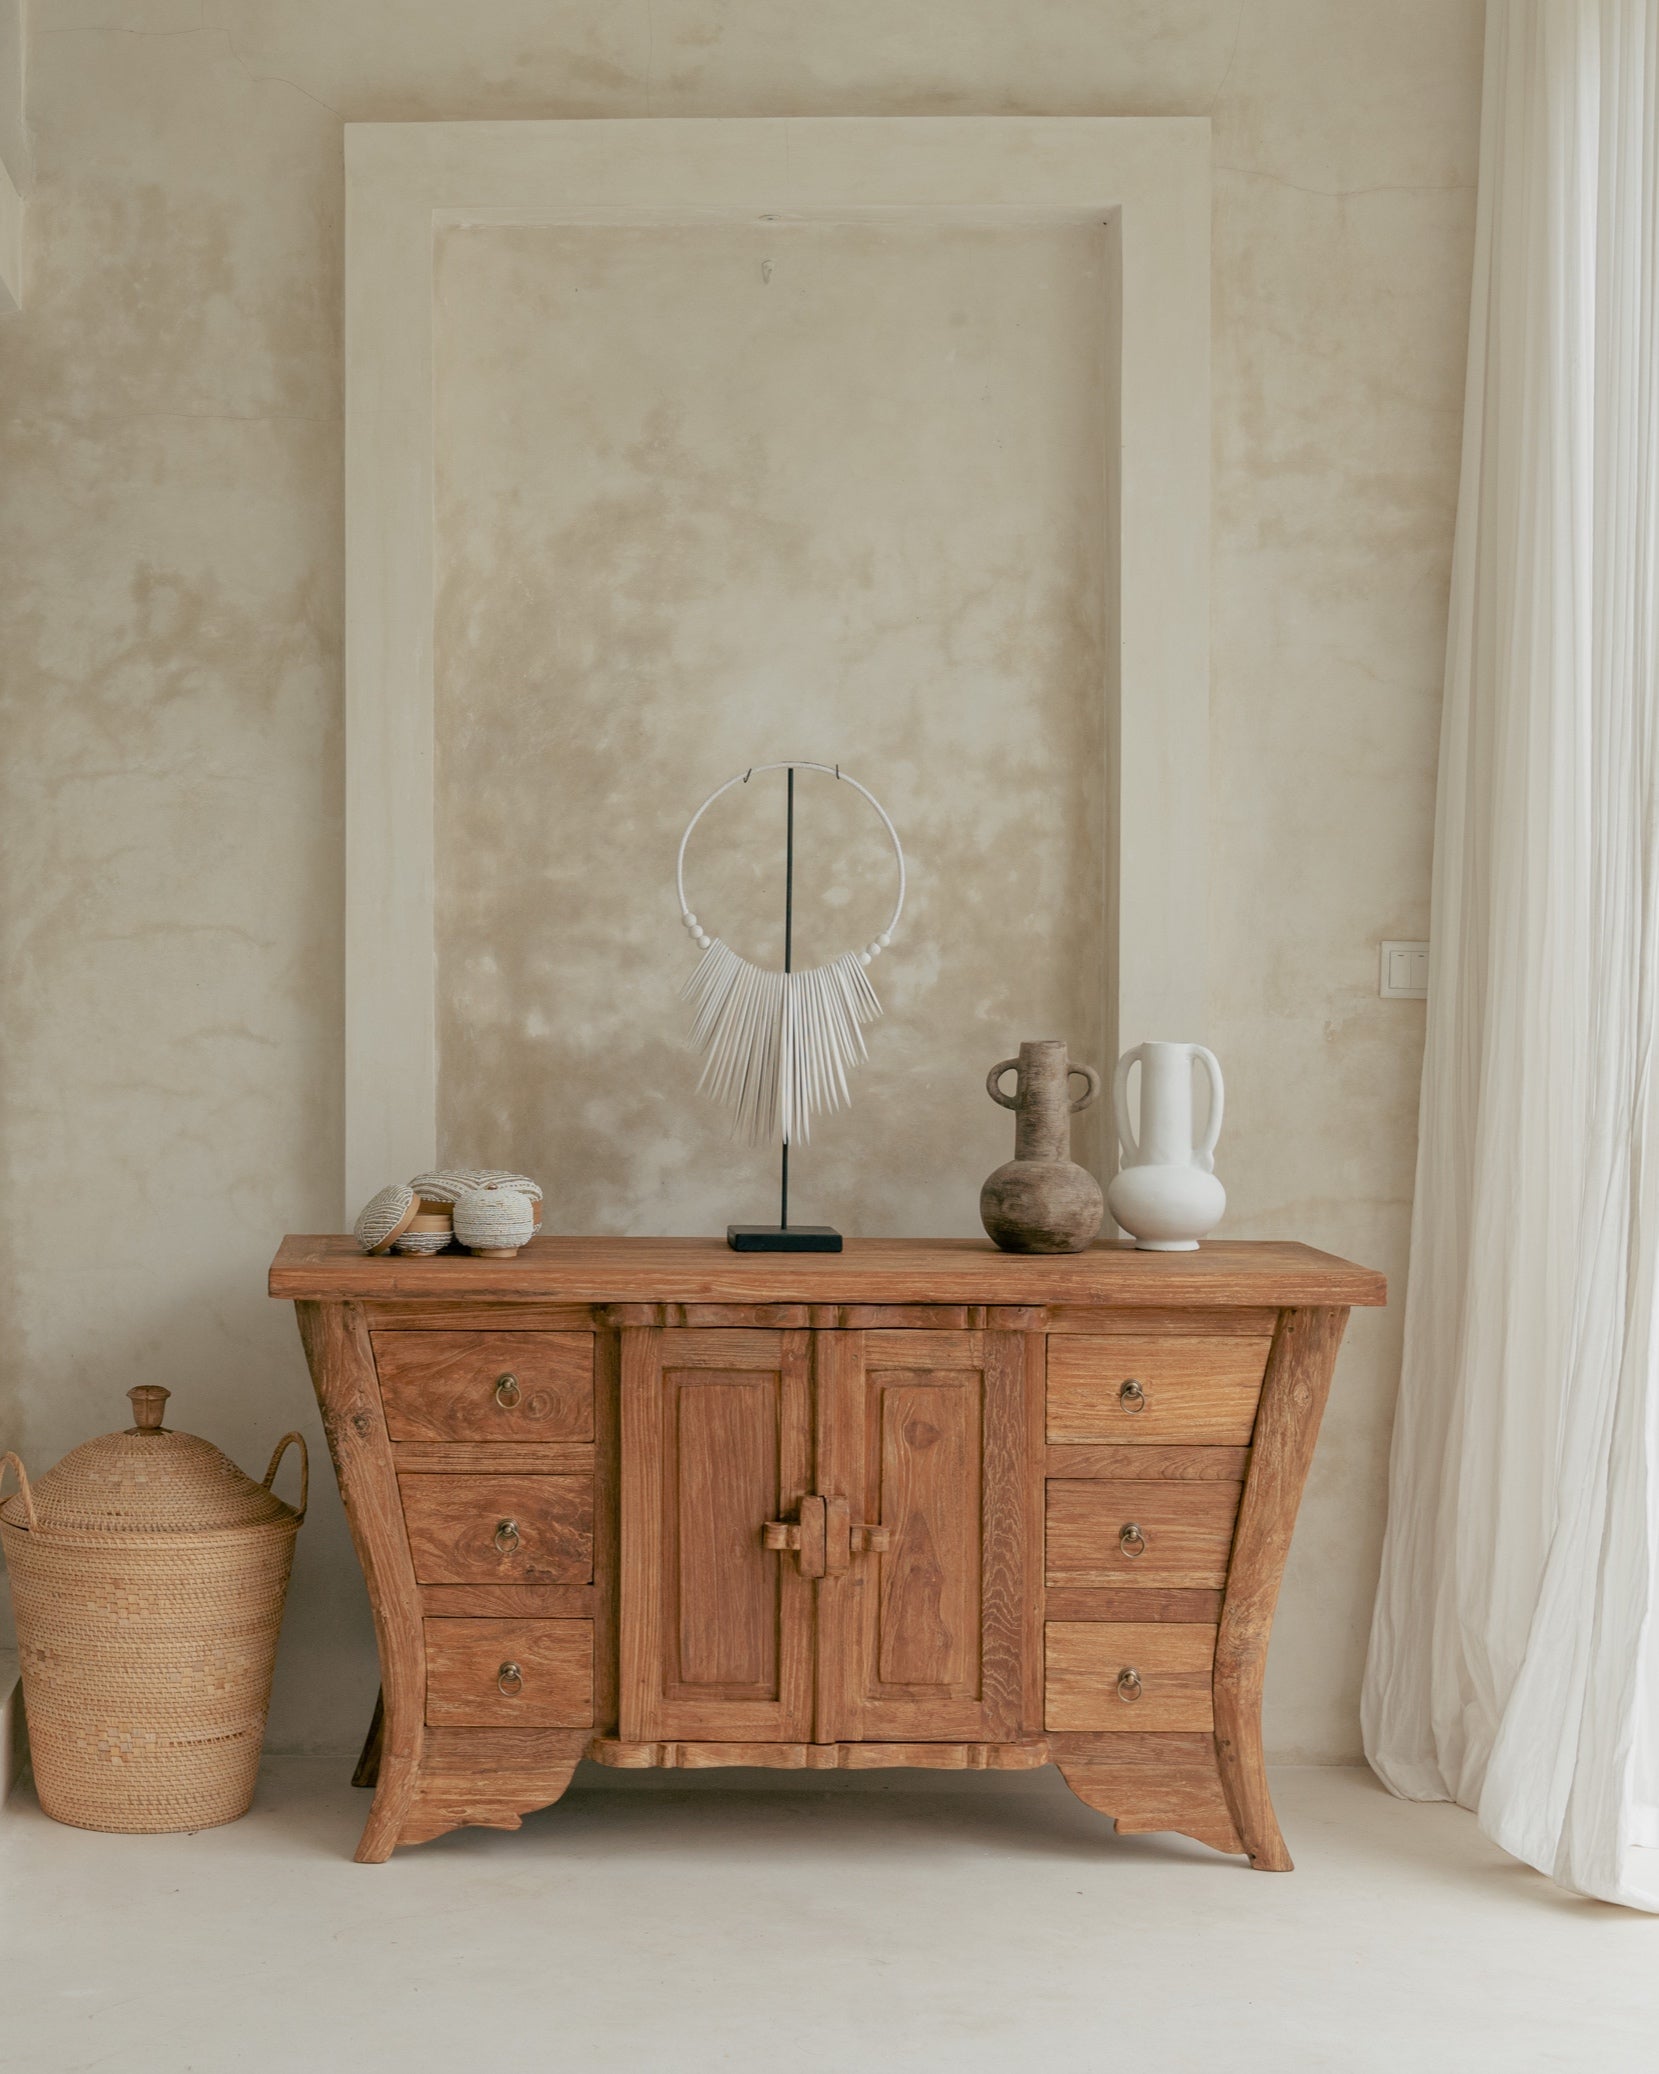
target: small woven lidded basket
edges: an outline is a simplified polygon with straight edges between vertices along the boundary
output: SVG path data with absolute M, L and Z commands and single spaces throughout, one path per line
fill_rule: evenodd
M 0 1507 L 0 1536 L 11 1578 L 26 1718 L 38 1798 L 44 1811 L 64 1824 L 97 1831 L 147 1833 L 193 1830 L 224 1824 L 246 1813 L 254 1791 L 295 1536 L 307 1507 L 308 1467 L 304 1438 L 289 1432 L 279 1443 L 258 1485 L 209 1442 L 161 1427 L 168 1390 L 144 1385 L 129 1392 L 138 1424 L 73 1449 L 32 1487 L 16 1454 L 0 1456 L 16 1473 L 20 1489 Z M 300 1505 L 289 1507 L 270 1489 L 282 1456 L 296 1442 L 301 1456 Z

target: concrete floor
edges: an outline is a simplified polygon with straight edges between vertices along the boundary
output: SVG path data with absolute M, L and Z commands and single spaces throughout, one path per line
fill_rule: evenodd
M 465 1830 L 370 1869 L 348 1862 L 366 1805 L 337 1758 L 268 1761 L 255 1809 L 242 1823 L 189 1837 L 109 1838 L 52 1825 L 23 1786 L 0 1822 L 0 2064 L 11 2074 L 381 2074 L 542 2074 L 760 2074 L 1009 2074 L 1171 2074 L 1568 2069 L 1607 2074 L 1659 2071 L 1659 1920 L 1568 1898 L 1485 1843 L 1463 1811 L 1392 1802 L 1364 1771 L 1292 1769 L 1275 1774 L 1275 1797 L 1300 1870 L 1261 1876 L 1175 1838 L 1118 1839 L 1052 1775 L 959 1780 L 938 1791 L 578 1791 L 512 1835 Z

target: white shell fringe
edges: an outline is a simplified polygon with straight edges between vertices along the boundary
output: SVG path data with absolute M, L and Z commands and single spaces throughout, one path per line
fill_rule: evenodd
M 695 1011 L 690 1045 L 706 1056 L 698 1090 L 735 1112 L 735 1129 L 754 1144 L 775 1138 L 786 1144 L 809 1143 L 811 1116 L 850 1104 L 846 1072 L 868 1056 L 861 1030 L 883 1012 L 857 951 L 847 952 L 825 965 L 790 973 L 754 966 L 717 937 L 712 939 L 682 992 Z

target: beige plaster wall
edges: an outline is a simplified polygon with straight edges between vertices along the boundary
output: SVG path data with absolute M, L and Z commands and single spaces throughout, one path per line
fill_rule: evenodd
M 22 0 L 0 0 L 0 161 L 20 190 L 27 185 L 28 159 L 24 103 L 24 68 L 25 48 Z
M 734 1141 L 728 1114 L 697 1095 L 679 992 L 699 955 L 681 929 L 673 874 L 680 831 L 707 793 L 737 770 L 792 754 L 845 765 L 893 814 L 908 852 L 908 903 L 893 947 L 870 968 L 885 1008 L 846 1110 L 796 1149 L 793 1216 L 861 1234 L 978 1233 L 977 1184 L 1012 1152 L 1012 1121 L 985 1096 L 985 1070 L 1029 1036 L 1064 1035 L 1078 1058 L 1101 1062 L 1106 1002 L 1104 868 L 1108 268 L 1100 226 L 952 227 L 913 223 L 453 229 L 440 234 L 436 273 L 437 619 L 435 638 L 440 1156 L 526 1168 L 549 1188 L 548 1229 L 699 1233 L 776 1217 L 777 1152 Z M 793 958 L 803 968 L 868 943 L 888 924 L 898 884 L 890 844 L 868 804 L 833 778 L 798 776 Z M 730 792 L 701 823 L 688 852 L 688 897 L 706 925 L 748 956 L 781 965 L 785 807 L 781 772 Z M 1080 1117 L 1074 1150 L 1098 1166 L 1100 1108 Z
M 1230 1070 L 1229 1128 L 1221 1149 L 1235 1232 L 1290 1232 L 1403 1271 L 1422 1011 L 1375 998 L 1375 941 L 1424 930 L 1444 599 L 1455 483 L 1476 145 L 1480 8 L 1469 0 L 1049 0 L 1035 7 L 1002 0 L 762 0 L 739 11 L 707 0 L 37 0 L 30 10 L 31 310 L 0 324 L 0 1161 L 10 1214 L 0 1232 L 0 1431 L 40 1462 L 119 1419 L 133 1382 L 173 1386 L 178 1417 L 255 1464 L 286 1424 L 315 1423 L 291 1322 L 260 1293 L 277 1234 L 334 1222 L 340 1163 L 341 119 L 881 112 L 1211 113 L 1215 127 L 1214 1016 L 1207 1034 Z M 1269 1679 L 1269 1740 L 1281 1754 L 1350 1758 L 1398 1353 L 1398 1303 L 1354 1324 L 1283 1601 Z M 282 1747 L 335 1747 L 354 1739 L 374 1689 L 364 1603 L 334 1498 L 325 1489 L 302 1541 L 272 1730 Z

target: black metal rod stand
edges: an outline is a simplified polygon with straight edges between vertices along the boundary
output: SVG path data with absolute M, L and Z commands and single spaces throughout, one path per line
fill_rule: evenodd
M 792 924 L 795 773 L 792 767 L 787 771 L 786 864 L 784 956 L 784 971 L 787 975 L 792 969 Z M 788 1230 L 789 1144 L 786 1137 L 781 1148 L 780 1230 Z
M 739 1251 L 842 1251 L 842 1236 L 830 1227 L 808 1225 L 790 1228 L 788 1210 L 790 1147 L 786 1139 L 781 1148 L 780 1185 L 780 1224 L 775 1228 L 741 1225 L 728 1225 L 728 1245 Z M 795 771 L 792 765 L 787 770 L 784 973 L 792 971 L 793 893 L 795 804 Z

